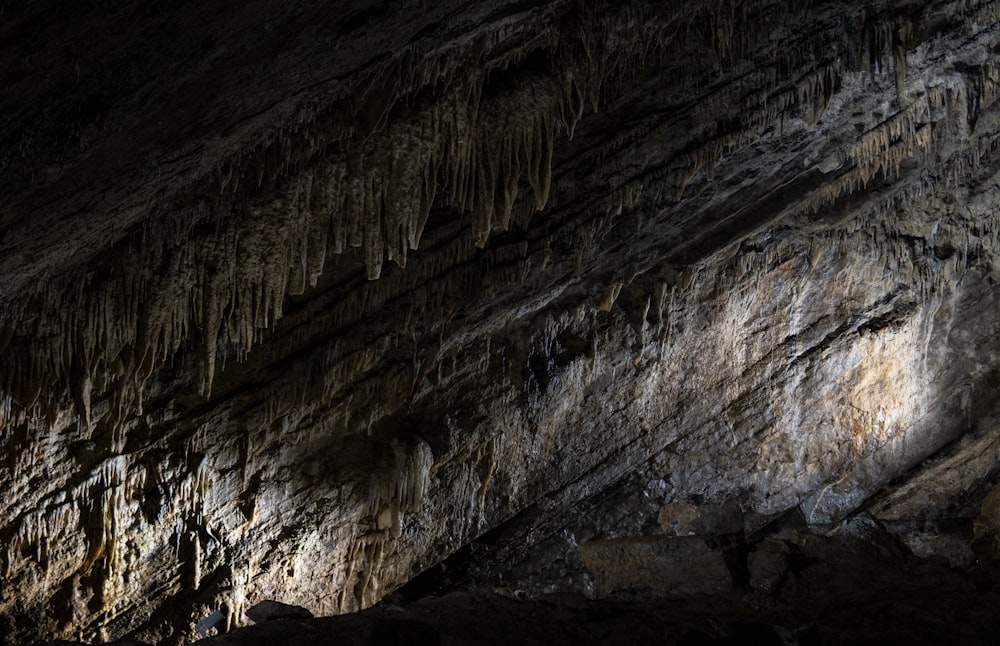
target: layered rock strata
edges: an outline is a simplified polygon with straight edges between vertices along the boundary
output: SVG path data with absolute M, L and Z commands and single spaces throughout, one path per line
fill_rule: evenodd
M 246 623 L 245 610 L 262 599 L 279 599 L 325 615 L 365 608 L 466 543 L 529 508 L 541 522 L 618 485 L 659 486 L 656 505 L 695 498 L 739 507 L 750 533 L 791 508 L 816 525 L 836 523 L 912 468 L 963 436 L 992 437 L 1000 348 L 997 292 L 1000 5 L 989 1 L 791 3 L 774 0 L 587 4 L 555 2 L 439 3 L 436 7 L 253 3 L 237 12 L 215 1 L 168 11 L 134 5 L 60 13 L 43 1 L 13 13 L 0 29 L 7 41 L 0 188 L 0 480 L 6 491 L 0 510 L 0 618 L 8 639 L 129 637 L 175 644 L 194 639 L 198 620 L 220 611 L 224 628 Z M 994 461 L 984 460 L 968 475 L 969 491 L 995 478 Z

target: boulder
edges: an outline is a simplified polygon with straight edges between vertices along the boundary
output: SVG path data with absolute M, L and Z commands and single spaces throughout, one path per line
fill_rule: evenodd
M 788 563 L 787 559 L 788 547 L 784 542 L 773 538 L 767 538 L 756 545 L 755 550 L 748 555 L 749 583 L 752 588 L 767 592 L 777 591 L 788 572 Z
M 633 593 L 646 598 L 677 598 L 725 592 L 732 588 L 733 580 L 722 553 L 710 548 L 703 539 L 696 537 L 644 537 L 590 542 L 579 547 L 580 555 L 595 581 L 595 597 L 603 598 L 622 593 Z

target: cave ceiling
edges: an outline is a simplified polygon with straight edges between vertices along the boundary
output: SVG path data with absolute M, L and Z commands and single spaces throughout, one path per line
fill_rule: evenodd
M 1000 532 L 1000 513 L 986 514 L 1000 462 L 1000 291 L 1000 3 L 988 0 L 457 1 L 37 2 L 0 2 L 0 567 L 0 628 L 11 640 L 132 638 L 183 644 L 205 634 L 196 623 L 218 612 L 217 630 L 243 625 L 253 604 L 272 598 L 329 616 L 366 608 L 484 535 L 494 541 L 478 566 L 482 582 L 505 568 L 522 591 L 600 590 L 601 582 L 562 579 L 522 555 L 565 565 L 588 540 L 645 535 L 673 514 L 701 513 L 752 537 L 792 515 L 808 528 L 831 528 L 863 510 L 917 554 L 949 559 L 956 568 L 984 558 L 968 543 Z M 597 579 L 600 548 L 579 551 Z

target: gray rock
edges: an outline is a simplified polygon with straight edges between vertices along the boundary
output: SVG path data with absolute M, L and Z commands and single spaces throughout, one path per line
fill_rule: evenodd
M 718 505 L 707 505 L 699 507 L 699 517 L 693 524 L 696 534 L 708 537 L 740 533 L 744 530 L 743 512 L 740 506 L 733 502 L 728 502 Z

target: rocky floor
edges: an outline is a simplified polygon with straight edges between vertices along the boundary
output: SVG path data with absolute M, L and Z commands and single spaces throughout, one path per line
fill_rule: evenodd
M 618 644 L 819 646 L 833 644 L 996 644 L 1000 627 L 1000 552 L 994 530 L 973 541 L 975 560 L 965 568 L 952 567 L 944 557 L 919 558 L 869 514 L 859 514 L 822 534 L 786 527 L 750 542 L 738 533 L 710 537 L 660 535 L 594 541 L 578 547 L 587 571 L 575 573 L 588 582 L 587 589 L 535 595 L 526 590 L 446 581 L 447 562 L 363 612 L 317 619 L 305 608 L 265 601 L 247 612 L 258 623 L 227 632 L 219 614 L 200 623 L 205 634 L 220 633 L 197 642 L 206 646 L 252 646 L 283 643 L 311 646 L 517 644 Z M 111 642 L 120 646 L 139 646 L 142 642 L 126 641 Z
M 748 534 L 746 518 L 737 505 L 715 506 L 687 502 L 659 506 L 653 526 L 648 517 L 650 493 L 629 499 L 613 488 L 592 500 L 586 514 L 577 504 L 574 519 L 545 538 L 506 563 L 525 531 L 539 532 L 538 518 L 516 518 L 427 571 L 368 611 L 332 618 L 282 618 L 203 640 L 205 644 L 267 644 L 290 639 L 303 644 L 757 644 L 778 645 L 869 644 L 996 644 L 1000 624 L 1000 487 L 971 493 L 952 470 L 957 463 L 975 469 L 973 454 L 989 460 L 992 434 L 980 432 L 950 446 L 866 505 L 884 516 L 901 507 L 887 502 L 938 496 L 937 521 L 888 527 L 867 511 L 822 529 L 807 525 L 801 512 L 782 515 Z M 567 538 L 586 524 L 597 537 L 579 544 Z M 608 538 L 616 533 L 642 532 L 641 526 L 654 533 Z M 618 500 L 617 514 L 608 513 L 610 498 Z M 632 524 L 621 522 L 622 515 L 632 516 Z
M 685 592 L 664 596 L 656 585 L 622 586 L 631 577 L 635 582 L 654 570 L 659 581 L 669 584 L 679 564 L 668 559 L 631 560 L 631 567 L 648 567 L 645 574 L 619 569 L 598 599 L 566 594 L 524 599 L 489 591 L 455 592 L 408 602 L 399 594 L 366 611 L 337 617 L 277 619 L 203 640 L 205 646 L 295 643 L 304 646 L 334 645 L 557 644 L 735 644 L 776 646 L 838 644 L 995 644 L 1000 627 L 1000 588 L 994 575 L 981 567 L 962 573 L 938 560 L 916 558 L 887 535 L 827 537 L 798 532 L 788 539 L 767 538 L 759 543 L 709 547 L 700 538 L 702 567 L 714 557 L 729 567 L 686 570 L 687 585 L 716 587 L 712 593 L 690 595 Z M 658 541 L 681 541 L 689 555 L 694 546 L 688 539 L 662 539 Z

